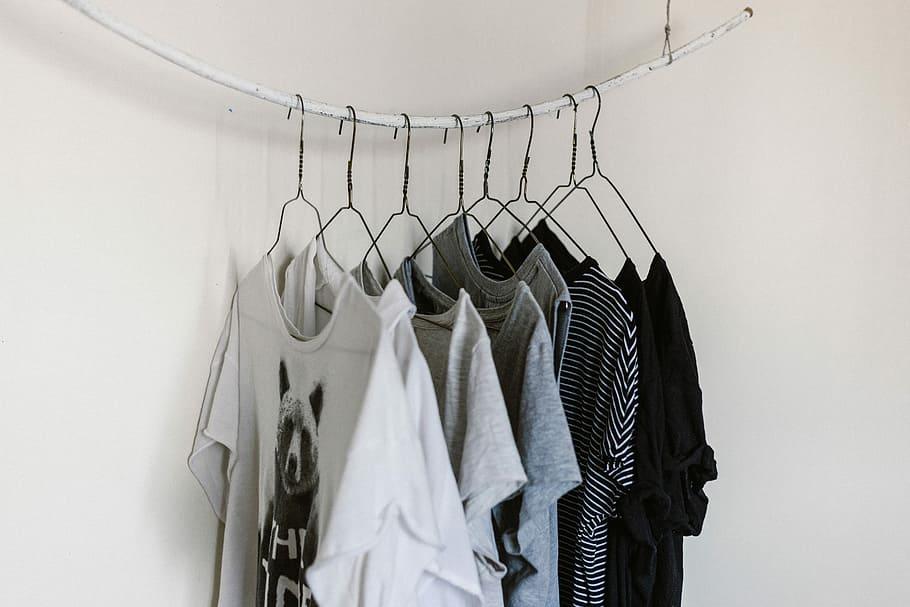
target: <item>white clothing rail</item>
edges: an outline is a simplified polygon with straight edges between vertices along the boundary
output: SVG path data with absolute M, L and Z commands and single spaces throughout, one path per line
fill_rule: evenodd
M 281 91 L 247 80 L 213 66 L 171 46 L 157 40 L 100 9 L 87 0 L 62 0 L 64 2 L 111 31 L 178 66 L 214 82 L 258 98 L 290 108 L 301 109 L 296 94 Z M 672 61 L 666 54 L 595 85 L 601 93 L 676 62 L 708 45 L 749 20 L 753 15 L 752 9 L 747 7 L 733 18 L 672 51 Z M 386 114 L 356 109 L 356 118 L 358 123 L 397 128 L 405 127 L 404 118 L 399 114 Z M 351 120 L 350 112 L 344 107 L 304 98 L 304 110 L 308 113 L 341 120 Z M 450 116 L 409 116 L 412 128 L 456 128 L 457 122 Z M 543 102 L 531 106 L 534 115 L 547 114 L 571 106 L 569 99 L 564 96 L 557 99 Z M 497 123 L 526 118 L 528 113 L 525 107 L 493 112 L 493 121 Z M 482 113 L 460 116 L 464 127 L 480 126 L 489 122 L 488 116 Z M 593 97 L 593 92 L 588 88 L 572 94 L 579 103 Z

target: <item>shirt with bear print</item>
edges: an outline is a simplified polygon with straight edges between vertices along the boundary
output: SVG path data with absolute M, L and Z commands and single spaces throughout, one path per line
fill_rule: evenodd
M 298 325 L 290 320 L 281 301 L 272 260 L 266 255 L 239 284 L 213 360 L 189 464 L 224 526 L 218 607 L 311 607 L 379 607 L 408 605 L 422 576 L 442 549 L 420 442 L 390 335 L 373 305 L 349 278 L 344 282 L 334 302 L 334 312 L 324 327 Z

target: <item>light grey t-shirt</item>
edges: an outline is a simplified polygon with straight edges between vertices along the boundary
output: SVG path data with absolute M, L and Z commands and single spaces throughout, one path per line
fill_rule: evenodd
M 504 397 L 494 366 L 491 345 L 484 323 L 465 292 L 461 291 L 457 301 L 440 294 L 444 298 L 422 308 L 411 320 L 418 344 L 427 362 L 436 392 L 442 426 L 464 510 L 478 571 L 484 607 L 502 607 L 504 603 L 502 578 L 508 570 L 499 557 L 492 516 L 493 508 L 518 492 L 527 480 L 513 435 Z M 364 266 L 354 274 L 368 294 L 381 292 L 382 288 Z M 413 291 L 402 281 L 409 298 L 414 302 Z M 403 274 L 400 269 L 396 276 L 401 282 Z
M 465 214 L 460 214 L 434 239 L 437 247 L 433 249 L 433 284 L 451 297 L 455 297 L 459 288 L 464 288 L 478 308 L 493 307 L 512 302 L 519 282 L 525 282 L 541 309 L 551 336 L 554 365 L 558 377 L 562 357 L 565 346 L 571 309 L 571 300 L 566 283 L 544 246 L 539 244 L 533 248 L 520 265 L 515 267 L 515 274 L 502 280 L 497 280 L 485 274 L 475 253 L 475 246 L 493 251 L 484 233 L 478 234 L 476 242 L 472 244 Z
M 558 607 L 557 525 L 556 506 L 558 499 L 582 481 L 553 370 L 552 345 L 544 316 L 527 284 L 518 280 L 512 298 L 503 306 L 476 308 L 491 338 L 493 359 L 508 411 L 514 437 L 528 481 L 521 493 L 497 506 L 494 510 L 500 557 L 509 569 L 502 583 L 506 602 L 509 607 Z M 439 311 L 451 308 L 452 300 L 429 282 L 413 260 L 405 260 L 396 275 L 419 310 Z

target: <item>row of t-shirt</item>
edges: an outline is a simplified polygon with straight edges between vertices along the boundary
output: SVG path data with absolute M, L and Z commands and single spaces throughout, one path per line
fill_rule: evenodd
M 661 257 L 643 282 L 629 261 L 614 282 L 589 258 L 578 263 L 543 222 L 524 240 L 513 239 L 500 260 L 482 234 L 471 240 L 465 216 L 459 216 L 435 239 L 433 271 L 429 279 L 414 259 L 406 258 L 385 286 L 363 265 L 347 273 L 316 239 L 279 274 L 267 254 L 239 284 L 213 360 L 189 465 L 223 524 L 218 602 L 219 606 L 534 607 L 678 604 L 682 580 L 682 536 L 699 533 L 705 510 L 704 483 L 716 476 L 713 454 L 705 442 L 695 362 L 681 305 Z
M 614 359 L 620 370 L 612 384 L 614 392 L 606 405 L 617 430 L 630 431 L 633 439 L 622 444 L 633 451 L 607 487 L 619 488 L 612 495 L 608 537 L 597 537 L 587 545 L 579 543 L 586 536 L 560 533 L 560 581 L 563 606 L 600 605 L 631 607 L 677 607 L 682 601 L 683 562 L 682 537 L 699 535 L 707 511 L 706 483 L 718 478 L 713 449 L 707 444 L 695 356 L 683 305 L 664 259 L 656 254 L 645 278 L 641 278 L 633 262 L 628 258 L 614 280 L 609 279 L 592 257 L 576 260 L 545 221 L 541 220 L 524 240 L 513 239 L 503 253 L 514 267 L 538 247 L 545 248 L 567 282 L 573 305 L 566 355 L 560 389 L 573 434 L 578 411 L 591 411 L 590 403 L 601 400 L 593 379 Z M 473 239 L 472 246 L 478 264 L 489 277 L 500 278 L 511 271 L 497 258 L 483 232 Z M 577 510 L 576 495 L 571 493 L 560 502 L 560 523 L 571 524 Z M 620 336 L 604 337 L 624 323 L 623 318 L 630 318 L 636 339 L 630 341 Z M 596 491 L 596 471 L 586 471 L 582 490 Z M 635 409 L 618 391 L 637 384 Z M 637 356 L 623 356 L 623 348 L 636 348 Z M 621 370 L 627 365 L 634 368 L 635 379 Z M 621 348 L 615 359 L 610 348 Z M 589 564 L 596 559 L 599 564 L 592 570 Z M 563 557 L 574 553 L 575 562 Z M 610 439 L 625 436 L 611 433 Z

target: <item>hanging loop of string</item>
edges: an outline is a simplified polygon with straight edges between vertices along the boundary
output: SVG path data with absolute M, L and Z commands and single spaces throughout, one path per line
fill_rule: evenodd
M 664 29 L 665 35 L 664 44 L 662 52 L 662 56 L 668 56 L 668 64 L 672 64 L 673 60 L 673 54 L 671 46 L 670 37 L 671 31 L 670 18 L 671 0 L 667 0 L 666 7 L 666 20 Z

